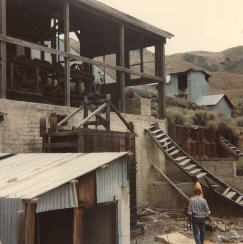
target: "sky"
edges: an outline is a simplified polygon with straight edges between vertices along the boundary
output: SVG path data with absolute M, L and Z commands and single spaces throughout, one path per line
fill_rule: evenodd
M 166 49 L 166 55 L 191 51 L 209 51 L 218 52 L 233 47 L 243 45 L 243 0 L 98 0 L 110 6 L 155 26 L 171 33 L 175 35 L 173 38 L 167 40 Z

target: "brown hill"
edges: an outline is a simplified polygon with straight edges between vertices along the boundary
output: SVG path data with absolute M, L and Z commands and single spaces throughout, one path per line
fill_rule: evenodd
M 213 52 L 197 51 L 184 53 L 180 53 L 166 56 L 166 74 L 177 72 L 184 71 L 191 68 L 194 69 L 204 70 L 212 76 L 209 81 L 211 88 L 211 93 L 226 93 L 231 99 L 234 104 L 241 102 L 243 103 L 243 46 L 238 46 L 225 50 L 221 52 Z M 154 53 L 145 48 L 144 53 L 144 69 L 146 73 L 150 74 L 154 74 L 155 71 L 154 66 Z M 130 52 L 130 57 L 131 69 L 139 70 L 139 63 L 140 57 L 139 50 Z M 107 55 L 106 58 L 106 63 L 115 65 L 116 60 L 115 55 Z M 79 44 L 77 41 L 71 40 L 71 45 L 75 50 L 79 52 Z M 113 71 L 108 69 L 105 71 L 115 79 L 117 74 Z M 96 59 L 100 61 L 104 61 L 102 57 Z

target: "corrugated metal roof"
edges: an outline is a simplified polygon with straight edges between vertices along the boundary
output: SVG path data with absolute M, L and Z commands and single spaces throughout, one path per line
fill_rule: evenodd
M 58 187 L 66 183 L 98 168 L 129 153 L 127 152 L 120 153 L 116 152 L 117 153 L 51 153 L 32 153 L 18 154 L 15 156 L 2 160 L 0 164 L 0 197 L 5 197 L 27 199 L 32 199 Z
M 109 15 L 115 18 L 125 22 L 129 23 L 138 27 L 142 29 L 155 34 L 162 37 L 169 38 L 169 39 L 174 36 L 174 35 L 170 33 L 159 28 L 153 26 L 141 20 L 139 20 L 133 17 L 122 12 L 100 2 L 95 0 L 76 0 L 76 2 L 77 2 L 83 5 L 83 4 L 90 7 L 98 10 L 102 12 L 107 15 Z
M 199 97 L 195 102 L 197 104 L 201 106 L 210 106 L 218 104 L 221 99 L 226 95 L 224 94 L 219 94 L 217 95 L 211 95 Z

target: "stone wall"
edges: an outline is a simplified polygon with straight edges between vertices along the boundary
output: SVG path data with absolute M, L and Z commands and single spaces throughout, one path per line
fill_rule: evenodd
M 0 132 L 0 152 L 22 152 L 26 153 L 35 152 L 41 152 L 42 144 L 42 139 L 39 134 L 39 122 L 40 118 L 49 118 L 52 113 L 63 114 L 68 114 L 75 110 L 75 108 L 70 108 L 62 106 L 51 105 L 1 99 L 0 102 L 0 112 L 4 113 L 4 119 L 1 123 Z M 149 127 L 151 123 L 158 122 L 161 128 L 165 129 L 165 121 L 155 119 L 148 115 L 148 107 L 144 106 L 145 101 L 142 106 L 145 110 L 142 115 L 124 114 L 126 120 L 133 123 L 136 134 L 136 150 L 137 172 L 137 203 L 138 207 L 148 205 L 149 200 L 148 197 L 148 184 L 156 179 L 155 176 L 151 170 L 151 163 L 157 163 L 162 170 L 165 166 L 165 161 L 163 153 L 157 148 L 148 136 L 144 134 L 144 128 Z M 120 119 L 113 113 L 111 113 L 111 130 L 120 131 L 128 131 Z M 71 129 L 73 126 L 78 124 L 82 119 L 82 114 L 80 113 L 73 117 L 65 128 Z

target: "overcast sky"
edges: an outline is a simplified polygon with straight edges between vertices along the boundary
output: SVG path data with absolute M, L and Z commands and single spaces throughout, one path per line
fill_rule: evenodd
M 108 5 L 133 16 L 162 29 L 175 35 L 172 39 L 167 40 L 166 50 L 166 54 L 171 54 L 181 52 L 204 50 L 202 51 L 221 51 L 225 49 L 241 45 L 243 45 L 243 0 L 99 0 Z

